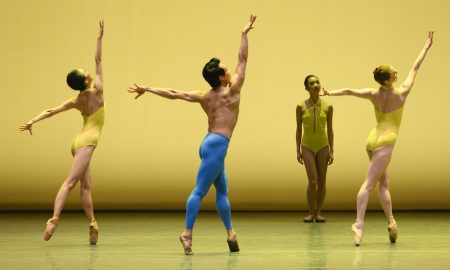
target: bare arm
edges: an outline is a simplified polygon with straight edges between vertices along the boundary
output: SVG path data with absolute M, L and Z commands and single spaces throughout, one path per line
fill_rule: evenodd
M 327 120 L 327 130 L 328 140 L 330 152 L 328 163 L 330 165 L 333 163 L 334 159 L 334 134 L 332 121 L 333 115 L 333 107 L 331 106 L 330 105 L 328 109 Z
M 296 134 L 296 141 L 297 155 L 297 159 L 299 163 L 303 164 L 303 159 L 301 150 L 302 130 L 302 108 L 299 104 L 296 109 L 296 119 L 297 123 Z
M 401 88 L 403 89 L 403 93 L 407 95 L 409 93 L 413 86 L 415 78 L 419 68 L 425 57 L 433 42 L 433 39 L 434 31 L 430 31 L 428 35 L 428 37 L 424 47 L 415 61 L 412 68 L 411 69 L 406 80 L 402 83 Z
M 29 130 L 29 131 L 32 136 L 32 125 L 37 122 L 48 118 L 52 116 L 70 109 L 75 108 L 75 103 L 73 99 L 71 99 L 58 106 L 51 109 L 46 110 L 41 113 L 23 125 L 22 124 L 19 128 L 21 132 L 22 131 Z
M 103 20 L 99 22 L 99 34 L 97 40 L 97 44 L 95 56 L 96 70 L 96 75 L 94 83 L 95 88 L 101 92 L 103 91 L 103 78 L 102 61 L 101 56 L 102 58 L 102 41 L 104 26 L 104 22 Z
M 163 88 L 147 87 L 139 86 L 135 83 L 135 87 L 129 87 L 128 92 L 131 93 L 136 93 L 135 99 L 139 98 L 142 95 L 146 92 L 150 92 L 152 93 L 168 99 L 179 99 L 184 100 L 190 102 L 201 102 L 203 97 L 204 93 L 203 91 L 199 91 L 185 92 L 167 88 Z
M 323 89 L 323 92 L 322 96 L 341 96 L 348 95 L 366 99 L 371 99 L 373 95 L 373 89 L 368 88 L 364 89 L 356 89 L 342 88 L 344 89 L 332 90 L 327 90 Z
M 247 34 L 250 30 L 254 28 L 253 25 L 256 19 L 256 16 L 251 15 L 250 20 L 247 24 L 242 31 L 241 39 L 241 43 L 238 55 L 238 63 L 236 69 L 236 73 L 233 77 L 231 81 L 231 85 L 230 90 L 232 91 L 239 92 L 244 82 L 245 78 L 245 73 L 248 56 L 248 39 Z

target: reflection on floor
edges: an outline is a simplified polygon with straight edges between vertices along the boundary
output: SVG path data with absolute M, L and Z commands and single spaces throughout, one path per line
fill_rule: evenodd
M 233 224 L 238 235 L 241 253 L 228 253 L 225 230 L 217 214 L 213 212 L 202 212 L 196 222 L 193 243 L 194 256 L 184 256 L 178 237 L 184 226 L 184 212 L 99 212 L 96 216 L 99 223 L 100 233 L 98 245 L 91 248 L 88 242 L 88 224 L 82 212 L 64 213 L 53 238 L 48 242 L 42 241 L 42 235 L 49 213 L 22 213 L 2 212 L 0 216 L 0 269 L 203 269 L 450 269 L 450 212 L 405 212 L 395 213 L 399 229 L 398 244 L 389 244 L 386 221 L 382 212 L 372 212 L 367 215 L 365 232 L 361 247 L 353 246 L 353 235 L 350 229 L 356 215 L 352 212 L 341 212 L 323 213 L 329 219 L 323 224 L 316 223 L 306 224 L 300 220 L 306 213 L 282 212 L 241 212 L 233 214 Z

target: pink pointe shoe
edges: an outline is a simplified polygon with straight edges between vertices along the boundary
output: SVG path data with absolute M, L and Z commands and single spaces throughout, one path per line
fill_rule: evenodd
M 363 236 L 363 229 L 364 225 L 361 225 L 357 223 L 354 223 L 352 226 L 352 230 L 355 234 L 355 246 L 360 246 Z
M 389 238 L 391 243 L 396 243 L 398 236 L 398 228 L 396 223 L 394 219 L 392 217 L 390 224 L 388 226 Z
M 44 235 L 43 237 L 45 241 L 49 241 L 53 234 L 56 229 L 59 219 L 55 217 L 53 217 L 47 221 L 47 225 L 45 231 L 44 230 Z
M 93 219 L 90 223 L 90 228 L 89 239 L 90 245 L 96 245 L 97 241 L 98 241 L 98 234 L 99 230 L 98 225 L 95 219 Z

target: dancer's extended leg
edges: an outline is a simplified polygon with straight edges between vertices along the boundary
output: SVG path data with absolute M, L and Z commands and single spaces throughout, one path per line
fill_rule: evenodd
M 227 176 L 224 168 L 220 173 L 216 180 L 214 181 L 214 185 L 216 189 L 216 207 L 219 214 L 224 224 L 227 231 L 227 241 L 229 248 L 231 252 L 239 252 L 239 247 L 237 237 L 233 229 L 231 222 L 231 215 L 230 204 L 228 198 Z
M 94 216 L 93 205 L 91 195 L 91 180 L 89 167 L 85 173 L 80 182 L 81 187 L 80 188 L 80 194 L 82 203 L 84 210 L 89 222 L 90 231 L 89 234 L 89 241 L 91 245 L 95 245 L 98 240 L 98 234 L 99 230 L 97 222 Z
M 89 165 L 93 152 L 95 148 L 91 146 L 87 146 L 79 149 L 74 155 L 71 169 L 66 179 L 60 188 L 57 194 L 54 205 L 54 210 L 53 217 L 48 220 L 46 229 L 44 233 L 44 240 L 49 240 L 56 228 L 57 223 L 59 219 L 64 205 L 68 195 L 70 192 L 76 185 L 79 180 L 85 173 Z
M 89 168 L 88 168 L 85 173 L 80 182 L 81 187 L 80 188 L 80 195 L 83 208 L 88 219 L 90 221 L 94 219 L 93 205 L 91 195 L 91 179 L 90 172 Z
M 389 163 L 392 155 L 393 146 L 384 146 L 376 149 L 372 152 L 372 156 L 366 180 L 361 187 L 358 193 L 357 200 L 357 218 L 356 220 L 358 224 L 364 224 L 364 218 L 370 193 L 376 185 L 381 176 L 384 174 Z
M 398 230 L 396 222 L 393 216 L 392 208 L 392 204 L 391 197 L 389 189 L 389 181 L 388 176 L 386 171 L 380 179 L 379 193 L 379 199 L 382 206 L 388 222 L 388 226 L 389 238 L 392 243 L 396 243 L 398 236 Z
M 232 230 L 231 217 L 230 202 L 229 204 L 228 194 L 227 177 L 225 171 L 226 170 L 222 170 L 217 178 L 214 182 L 214 185 L 216 189 L 216 208 L 227 230 Z
M 200 156 L 202 160 L 197 176 L 196 186 L 188 198 L 186 206 L 186 222 L 184 231 L 180 237 L 186 255 L 192 254 L 191 248 L 192 244 L 192 230 L 201 205 L 202 200 L 209 190 L 211 186 L 217 178 L 224 167 L 224 162 L 229 142 L 228 138 L 219 134 L 209 133 L 204 139 L 200 148 Z
M 364 219 L 369 197 L 370 193 L 376 185 L 378 181 L 385 172 L 392 156 L 393 146 L 383 146 L 376 149 L 371 153 L 369 151 L 369 157 L 371 160 L 366 180 L 365 180 L 358 193 L 357 200 L 357 215 L 356 222 L 352 225 L 352 229 L 355 233 L 355 245 L 359 246 L 362 239 L 364 226 Z

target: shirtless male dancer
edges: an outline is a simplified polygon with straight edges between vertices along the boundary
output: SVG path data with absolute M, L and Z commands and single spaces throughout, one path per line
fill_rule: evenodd
M 185 92 L 172 89 L 137 86 L 128 88 L 128 93 L 136 93 L 136 99 L 148 91 L 155 94 L 168 99 L 179 99 L 187 101 L 200 103 L 208 118 L 208 132 L 200 147 L 201 164 L 198 172 L 196 186 L 188 198 L 186 206 L 186 226 L 179 239 L 186 255 L 192 255 L 192 232 L 194 223 L 199 211 L 201 202 L 213 183 L 216 189 L 216 204 L 217 210 L 227 230 L 227 241 L 231 252 L 238 252 L 239 248 L 236 235 L 232 227 L 230 206 L 228 198 L 227 179 L 224 163 L 230 139 L 238 119 L 241 87 L 243 86 L 248 55 L 248 41 L 247 34 L 252 28 L 257 16 L 251 15 L 248 24 L 242 29 L 241 44 L 238 56 L 238 63 L 236 69 L 236 74 L 232 76 L 227 67 L 216 58 L 212 58 L 203 68 L 203 76 L 213 89 L 205 91 L 199 91 Z

